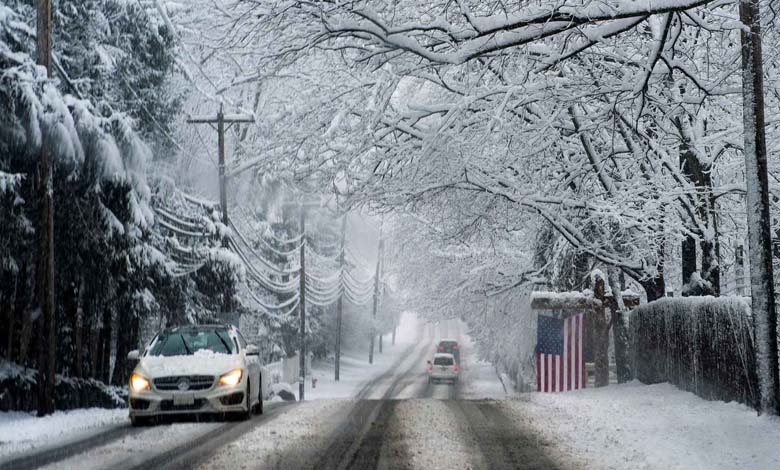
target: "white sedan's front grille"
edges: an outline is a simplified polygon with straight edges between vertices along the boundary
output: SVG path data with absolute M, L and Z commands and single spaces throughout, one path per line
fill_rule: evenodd
M 184 375 L 182 376 L 172 376 L 155 378 L 153 381 L 156 389 L 163 391 L 173 391 L 177 390 L 184 391 L 188 391 L 205 390 L 211 388 L 214 382 L 215 377 L 206 375 Z

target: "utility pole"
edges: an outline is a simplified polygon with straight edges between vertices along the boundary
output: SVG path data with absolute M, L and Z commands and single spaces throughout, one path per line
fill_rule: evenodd
M 54 412 L 55 375 L 56 367 L 56 321 L 54 307 L 54 251 L 53 236 L 54 232 L 53 209 L 53 193 L 52 170 L 46 140 L 46 130 L 41 133 L 40 165 L 39 172 L 41 197 L 40 234 L 41 252 L 39 260 L 38 286 L 39 304 L 42 310 L 44 327 L 42 332 L 40 360 L 38 365 L 39 373 L 39 396 L 38 415 L 42 416 Z M 51 0 L 38 0 L 37 9 L 37 63 L 46 68 L 48 80 L 52 77 Z
M 191 124 L 208 124 L 212 126 L 216 123 L 218 135 L 218 161 L 220 204 L 223 225 L 229 226 L 225 165 L 225 131 L 230 128 L 233 124 L 240 123 L 255 123 L 254 117 L 250 115 L 225 115 L 223 112 L 223 106 L 222 103 L 216 117 L 206 116 L 192 117 L 186 121 Z M 224 292 L 224 299 L 223 310 L 227 312 L 232 311 L 232 300 L 229 292 Z M 223 247 L 228 247 L 228 240 L 223 238 L 222 243 Z
M 374 342 L 376 334 L 376 321 L 379 299 L 380 277 L 380 266 L 383 250 L 384 243 L 383 234 L 383 226 L 380 224 L 379 241 L 374 283 L 373 310 L 372 335 L 371 335 L 369 355 L 369 364 L 373 364 L 374 346 Z M 381 334 L 380 336 L 380 353 L 381 351 Z
M 757 372 L 759 387 L 759 411 L 772 415 L 780 414 L 780 381 L 778 371 L 777 317 L 775 302 L 773 278 L 771 228 L 768 191 L 767 156 L 765 126 L 761 29 L 759 0 L 740 0 L 739 10 L 740 19 L 744 26 L 741 30 L 743 95 L 743 125 L 746 184 L 746 199 L 748 227 L 752 309 L 756 350 Z
M 306 241 L 305 218 L 305 208 L 303 203 L 300 208 L 300 231 L 301 235 L 300 258 L 300 271 L 299 275 L 300 281 L 299 293 L 300 297 L 299 306 L 299 317 L 300 321 L 299 342 L 299 401 L 304 401 L 305 377 L 305 357 L 306 351 L 305 344 L 306 330 L 305 332 L 306 319 L 306 306 L 305 297 L 306 291 L 305 256 Z
M 341 233 L 341 242 L 339 259 L 339 263 L 341 271 L 341 283 L 342 291 L 339 297 L 337 305 L 337 326 L 335 352 L 335 356 L 334 381 L 340 381 L 340 366 L 341 344 L 342 325 L 343 305 L 344 291 L 345 287 L 344 283 L 345 257 L 346 228 L 347 220 L 347 215 L 345 212 L 342 216 Z

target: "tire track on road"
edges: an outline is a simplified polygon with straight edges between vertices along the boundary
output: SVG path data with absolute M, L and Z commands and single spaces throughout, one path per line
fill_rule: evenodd
M 446 403 L 461 424 L 461 432 L 469 435 L 477 442 L 482 460 L 473 463 L 476 467 L 492 470 L 566 470 L 550 454 L 549 449 L 538 437 L 538 433 L 519 428 L 514 422 L 503 414 L 493 403 L 486 401 L 453 400 Z
M 430 341 L 426 341 L 412 349 L 416 354 L 409 353 L 400 360 L 384 375 L 385 379 L 396 375 L 396 378 L 385 391 L 380 400 L 360 400 L 341 423 L 337 427 L 337 433 L 330 441 L 325 450 L 312 468 L 318 470 L 365 470 L 374 469 L 378 467 L 390 419 L 399 401 L 392 399 L 398 391 L 398 387 L 415 368 L 419 367 L 418 360 L 430 347 Z M 415 358 L 401 374 L 395 370 L 411 357 Z M 358 395 L 367 396 L 372 390 Z M 374 381 L 374 385 L 378 385 L 381 381 Z
M 67 441 L 50 448 L 36 451 L 26 452 L 21 455 L 0 462 L 0 470 L 30 470 L 58 462 L 126 437 L 134 435 L 144 431 L 144 429 L 131 427 L 129 421 L 127 424 L 112 427 L 106 430 L 82 439 Z
M 270 422 L 293 409 L 295 405 L 294 403 L 274 405 L 266 405 L 263 415 L 255 416 L 246 421 L 227 423 L 214 430 L 173 448 L 155 455 L 148 459 L 129 467 L 125 464 L 117 467 L 117 470 L 146 470 L 150 469 L 169 470 L 181 469 L 186 470 L 194 468 L 199 463 L 209 458 L 217 449 L 230 443 L 260 425 Z

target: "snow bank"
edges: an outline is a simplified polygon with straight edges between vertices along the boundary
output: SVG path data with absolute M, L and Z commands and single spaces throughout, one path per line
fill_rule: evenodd
M 691 393 L 682 391 L 669 384 L 644 385 L 636 381 L 626 384 L 559 394 L 525 394 L 522 401 L 516 400 L 500 403 L 519 423 L 536 427 L 541 438 L 558 444 L 568 455 L 586 462 L 578 468 L 603 469 L 670 470 L 780 469 L 780 418 L 756 417 L 755 411 L 742 404 L 704 401 Z
M 65 412 L 58 411 L 51 415 L 38 419 L 34 414 L 25 412 L 0 412 L 0 457 L 34 448 L 46 446 L 55 440 L 60 440 L 91 429 L 98 429 L 106 426 L 122 424 L 128 421 L 127 410 L 110 410 L 94 408 L 74 410 Z

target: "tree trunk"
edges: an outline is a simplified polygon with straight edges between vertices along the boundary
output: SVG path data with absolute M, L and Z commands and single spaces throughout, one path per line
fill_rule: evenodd
M 696 271 L 697 265 L 697 252 L 696 245 L 697 247 L 696 239 L 689 235 L 685 237 L 682 243 L 681 251 L 682 273 L 682 279 L 683 291 L 682 295 L 687 295 L 685 288 L 689 283 L 692 275 Z
M 741 296 L 746 296 L 746 291 L 745 287 L 746 285 L 745 273 L 744 256 L 744 245 L 740 240 L 735 248 L 735 294 Z
M 98 375 L 101 381 L 108 384 L 110 379 L 110 371 L 111 339 L 112 335 L 111 308 L 107 302 L 103 307 L 103 317 L 98 340 L 99 344 L 97 365 L 98 363 Z
M 663 276 L 659 275 L 648 279 L 639 281 L 640 284 L 646 292 L 647 300 L 649 302 L 665 297 L 665 284 Z
M 122 307 L 119 309 L 117 317 L 117 327 L 114 367 L 111 377 L 111 384 L 120 386 L 126 383 L 128 378 L 126 368 L 127 355 L 129 351 L 132 332 L 132 319 L 128 318 L 128 307 L 123 303 Z
M 713 191 L 712 179 L 710 170 L 709 168 L 702 172 L 702 177 L 706 202 L 702 210 L 704 212 L 703 217 L 706 217 L 712 238 L 706 238 L 701 242 L 702 258 L 702 276 L 710 285 L 710 294 L 716 296 L 720 296 L 720 266 L 719 253 L 718 226 L 716 216 L 717 212 L 716 201 Z
M 13 288 L 9 289 L 9 297 L 6 303 L 7 315 L 7 335 L 5 343 L 5 356 L 9 361 L 13 361 L 14 338 L 16 334 L 16 309 L 17 299 L 20 294 L 21 289 L 19 287 L 20 283 L 19 281 L 20 277 L 18 272 L 13 277 Z
M 70 333 L 69 337 L 67 337 L 70 346 L 61 356 L 60 362 L 63 373 L 72 374 L 75 369 L 77 350 L 77 343 L 81 342 L 76 337 L 78 309 L 78 290 L 75 282 L 67 282 L 62 294 L 62 302 L 64 313 L 64 322 Z M 65 345 L 61 343 L 59 348 L 63 350 Z
M 763 77 L 759 4 L 758 0 L 741 0 L 739 9 L 741 22 L 750 30 L 740 32 L 742 47 L 744 144 L 746 186 L 746 207 L 748 227 L 752 309 L 760 399 L 759 410 L 767 414 L 778 414 L 779 399 L 777 324 L 773 279 L 771 225 L 768 191 L 767 156 L 765 136 Z
M 595 387 L 603 387 L 609 385 L 609 356 L 608 352 L 609 346 L 609 323 L 606 317 L 605 281 L 601 276 L 595 278 L 594 293 L 594 297 L 601 302 L 600 307 L 593 309 L 591 313 L 593 321 L 591 322 L 593 337 L 594 356 L 595 368 Z
M 75 351 L 74 364 L 74 375 L 78 378 L 83 378 L 83 360 L 84 356 L 83 351 L 83 310 L 81 306 L 83 298 L 83 281 L 81 281 L 78 286 L 78 290 L 75 297 L 75 303 L 76 305 L 74 323 L 74 330 L 73 334 L 74 338 L 74 347 Z
M 626 309 L 623 301 L 621 285 L 617 274 L 614 270 L 610 270 L 608 276 L 613 295 L 614 302 L 610 305 L 611 309 L 611 320 L 615 353 L 616 369 L 617 379 L 619 383 L 625 383 L 629 381 L 634 377 L 630 367 L 629 352 L 629 336 L 626 319 Z

